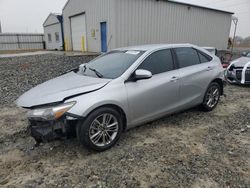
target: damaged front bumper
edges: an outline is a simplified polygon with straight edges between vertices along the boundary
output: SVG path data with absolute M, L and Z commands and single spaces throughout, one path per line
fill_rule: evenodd
M 35 139 L 37 143 L 46 142 L 48 142 L 59 139 L 66 139 L 70 137 L 72 137 L 76 135 L 76 123 L 81 120 L 82 120 L 82 117 L 70 116 L 68 115 L 63 117 L 58 120 L 48 120 L 44 121 L 40 120 L 29 119 L 29 127 L 30 135 Z
M 241 69 L 235 69 L 237 70 L 229 71 L 227 73 L 227 80 L 229 83 L 238 84 L 243 84 L 247 85 L 250 84 L 250 69 L 249 69 L 245 71 L 244 71 Z
M 58 104 L 49 104 L 45 106 L 42 106 L 31 109 L 27 112 L 27 117 L 29 121 L 29 127 L 31 135 L 38 143 L 41 142 L 46 142 L 61 138 L 67 138 L 70 134 L 75 132 L 75 128 L 74 123 L 75 122 L 82 118 L 76 115 L 68 113 L 68 110 L 72 108 L 72 107 L 77 103 L 73 101 L 73 102 L 62 103 Z

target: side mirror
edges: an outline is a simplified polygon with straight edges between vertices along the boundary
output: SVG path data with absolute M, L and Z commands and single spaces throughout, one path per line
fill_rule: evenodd
M 242 55 L 243 56 L 247 56 L 247 52 L 243 52 Z
M 135 71 L 134 75 L 134 79 L 137 80 L 148 79 L 152 77 L 152 73 L 150 71 L 142 69 L 139 69 Z

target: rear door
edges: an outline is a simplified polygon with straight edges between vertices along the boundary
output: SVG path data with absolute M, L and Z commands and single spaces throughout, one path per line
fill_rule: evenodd
M 170 49 L 163 49 L 165 50 L 160 50 L 153 53 L 146 58 L 137 69 L 142 69 L 150 71 L 153 75 L 152 78 L 143 80 L 133 81 L 126 82 L 125 84 L 127 91 L 128 99 L 131 121 L 131 125 L 135 125 L 143 122 L 149 120 L 159 117 L 167 113 L 176 109 L 178 105 L 180 84 L 178 79 L 179 75 L 179 71 L 175 69 L 174 62 L 173 63 L 172 53 Z
M 194 106 L 202 102 L 204 94 L 208 86 L 211 81 L 212 76 L 211 74 L 213 69 L 215 68 L 211 62 L 212 58 L 206 54 L 195 49 L 190 47 L 183 47 L 179 48 L 175 48 L 174 50 L 176 59 L 177 60 L 180 72 L 180 80 L 181 84 L 180 91 L 180 101 L 183 106 L 187 107 Z

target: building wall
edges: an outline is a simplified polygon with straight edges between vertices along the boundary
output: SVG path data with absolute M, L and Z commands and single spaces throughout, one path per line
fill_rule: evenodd
M 100 22 L 107 21 L 107 40 L 109 50 L 114 48 L 126 46 L 157 43 L 190 43 L 202 46 L 211 46 L 220 49 L 226 49 L 231 26 L 231 15 L 226 13 L 200 8 L 163 1 L 147 0 L 69 0 L 63 10 L 65 41 L 66 50 L 72 50 L 71 32 L 70 23 L 70 17 L 79 14 L 84 13 L 86 14 L 87 42 L 87 51 L 97 52 L 101 52 Z M 95 36 L 92 36 L 94 30 Z
M 57 49 L 58 50 L 62 50 L 63 48 L 62 35 L 61 31 L 61 27 L 60 23 L 55 23 L 57 24 L 53 24 L 48 26 L 44 26 L 44 36 L 46 44 L 46 49 L 53 50 Z M 56 41 L 55 33 L 58 32 L 59 34 L 59 41 Z M 52 38 L 51 43 L 48 39 L 48 34 L 51 34 L 51 40 Z
M 61 50 L 63 49 L 63 45 L 62 34 L 61 25 L 58 19 L 56 14 L 51 13 L 47 18 L 44 23 L 43 25 L 44 29 L 44 37 L 46 45 L 46 49 L 53 50 L 58 49 L 56 50 Z M 59 41 L 56 41 L 55 33 L 57 32 L 59 35 Z M 51 34 L 51 41 L 48 40 L 48 34 Z
M 114 5 L 115 7 L 114 0 L 69 0 L 63 10 L 64 27 L 65 45 L 65 50 L 72 50 L 71 32 L 70 25 L 70 17 L 79 14 L 84 13 L 86 14 L 87 42 L 87 51 L 96 52 L 100 52 L 101 50 L 100 24 L 100 22 L 107 21 L 107 37 L 108 49 L 113 49 L 115 46 L 115 38 L 114 34 L 115 28 L 115 24 L 114 18 L 115 20 L 116 15 L 114 15 Z
M 116 41 L 115 46 L 119 47 L 144 44 L 159 43 L 190 43 L 202 46 L 212 46 L 221 49 L 226 49 L 228 39 L 231 25 L 231 15 L 225 13 L 194 7 L 189 7 L 185 5 L 176 4 L 164 1 L 144 0 L 116 0 L 116 5 L 115 9 L 116 13 Z

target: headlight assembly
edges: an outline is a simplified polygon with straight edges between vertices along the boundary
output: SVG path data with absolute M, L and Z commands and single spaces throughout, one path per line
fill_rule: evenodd
M 30 119 L 45 120 L 56 120 L 60 118 L 61 117 L 77 103 L 75 102 L 68 102 L 70 103 L 65 103 L 57 106 L 45 108 L 36 109 L 32 110 L 27 113 L 27 117 Z

